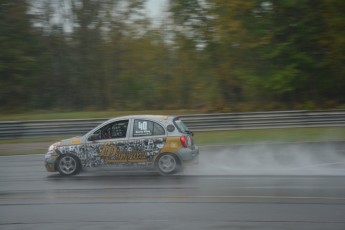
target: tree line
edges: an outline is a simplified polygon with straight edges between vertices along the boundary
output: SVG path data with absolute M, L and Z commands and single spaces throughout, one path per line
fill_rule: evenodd
M 151 19 L 145 12 L 146 0 L 70 0 L 58 1 L 40 0 L 22 1 L 0 0 L 0 107 L 2 111 L 56 110 L 63 111 L 98 110 L 197 109 L 204 111 L 251 111 L 268 110 L 345 108 L 345 22 L 344 18 L 345 2 L 341 0 L 247 0 L 170 0 L 165 11 L 158 17 Z

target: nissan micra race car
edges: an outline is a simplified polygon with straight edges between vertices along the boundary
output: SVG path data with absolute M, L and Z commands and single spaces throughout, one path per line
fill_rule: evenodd
M 87 167 L 100 167 L 98 166 L 125 168 L 138 168 L 155 169 L 162 175 L 175 173 L 181 170 L 184 165 L 198 163 L 199 148 L 193 143 L 193 134 L 178 117 L 172 116 L 142 115 L 140 116 L 128 116 L 111 119 L 98 126 L 83 136 L 60 141 L 50 146 L 45 156 L 45 166 L 48 172 L 54 172 L 58 171 L 61 175 L 66 176 L 74 175 L 80 172 L 82 168 Z

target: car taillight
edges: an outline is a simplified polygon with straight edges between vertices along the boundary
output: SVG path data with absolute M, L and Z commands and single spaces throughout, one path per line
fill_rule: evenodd
M 187 148 L 188 147 L 187 140 L 185 136 L 181 136 L 180 139 L 181 143 L 184 148 Z

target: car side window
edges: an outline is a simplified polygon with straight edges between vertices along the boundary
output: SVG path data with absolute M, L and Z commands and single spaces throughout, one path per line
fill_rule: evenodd
M 94 133 L 94 134 L 98 134 L 99 140 L 105 139 L 109 139 L 124 138 L 126 137 L 128 125 L 128 120 L 122 120 L 120 121 L 116 121 L 106 125 L 101 128 Z
M 152 121 L 135 119 L 137 120 L 134 121 L 133 130 L 133 137 L 147 136 L 158 135 L 164 135 L 165 133 L 165 131 L 163 127 L 157 123 Z
M 154 125 L 153 134 L 154 135 L 164 135 L 165 133 L 165 132 L 164 128 L 160 125 L 154 122 L 153 125 Z

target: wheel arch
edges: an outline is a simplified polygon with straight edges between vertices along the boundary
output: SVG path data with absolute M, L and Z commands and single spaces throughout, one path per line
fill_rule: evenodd
M 174 174 L 182 171 L 183 167 L 181 158 L 175 153 L 171 152 L 164 152 L 160 154 L 159 154 L 155 160 L 154 165 L 155 168 L 160 175 L 164 176 Z M 172 169 L 170 170 L 165 171 L 166 167 L 169 168 L 173 165 L 165 165 L 165 163 L 164 162 L 162 166 L 161 163 L 160 159 L 168 154 L 169 156 L 174 158 L 175 163 Z M 164 166 L 163 167 L 163 168 L 160 167 Z
M 73 153 L 67 152 L 68 153 L 63 153 L 59 154 L 59 155 L 56 159 L 54 163 L 54 168 L 57 172 L 58 170 L 58 165 L 59 159 L 63 157 L 63 156 L 70 155 L 74 156 L 76 158 L 77 162 L 79 165 L 80 169 L 84 168 L 83 167 L 82 163 L 80 159 L 77 155 Z
M 157 163 L 159 158 L 164 155 L 169 154 L 173 155 L 177 160 L 178 165 L 181 166 L 182 166 L 182 162 L 183 162 L 181 157 L 177 154 L 172 152 L 163 152 L 158 154 L 157 154 L 154 159 L 154 165 L 156 166 Z

